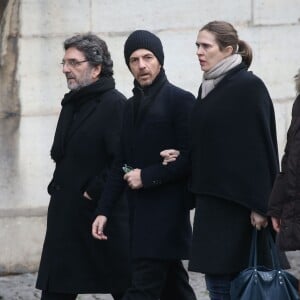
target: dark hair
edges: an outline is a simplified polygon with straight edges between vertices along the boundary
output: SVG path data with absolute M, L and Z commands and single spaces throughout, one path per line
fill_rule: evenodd
M 200 29 L 200 31 L 206 30 L 215 35 L 216 41 L 219 46 L 220 50 L 222 50 L 228 46 L 232 46 L 233 50 L 233 53 L 237 53 L 241 55 L 243 61 L 248 68 L 251 64 L 253 56 L 252 54 L 252 50 L 248 43 L 244 41 L 239 39 L 238 34 L 236 30 L 233 25 L 227 22 L 223 21 L 212 21 L 207 24 Z
M 73 47 L 80 51 L 84 54 L 86 59 L 92 66 L 96 66 L 101 65 L 101 76 L 109 77 L 113 75 L 113 62 L 110 55 L 106 42 L 95 35 L 90 33 L 88 34 L 80 35 L 76 35 L 72 37 L 65 40 L 63 45 L 65 50 L 69 48 Z

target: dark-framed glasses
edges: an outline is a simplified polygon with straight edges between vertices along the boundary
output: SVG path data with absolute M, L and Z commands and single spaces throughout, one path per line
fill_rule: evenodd
M 75 59 L 69 59 L 67 60 L 62 60 L 61 65 L 63 66 L 67 66 L 73 68 L 75 68 L 81 65 L 82 63 L 87 62 L 89 61 L 87 60 L 85 60 L 79 61 Z

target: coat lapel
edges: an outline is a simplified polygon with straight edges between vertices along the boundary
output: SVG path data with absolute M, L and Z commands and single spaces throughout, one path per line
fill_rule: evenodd
M 140 123 L 144 118 L 151 105 L 152 105 L 155 99 L 151 97 L 145 97 L 141 100 L 140 107 L 140 108 L 137 115 L 137 119 L 136 124 L 140 124 Z
M 75 114 L 75 118 L 76 118 L 73 122 L 73 126 L 71 126 L 69 134 L 66 142 L 68 142 L 74 134 L 84 123 L 88 118 L 95 110 L 97 106 L 98 102 L 94 101 L 91 101 L 85 105 L 87 107 L 83 107 L 80 113 Z
M 98 105 L 102 95 L 115 87 L 115 83 L 113 77 L 101 77 L 99 80 L 77 91 L 71 91 L 65 95 L 62 101 L 62 109 L 57 126 L 53 143 L 51 150 L 51 157 L 57 162 L 64 157 L 65 149 L 67 143 L 74 134 L 84 123 L 87 119 L 96 109 L 97 105 Z

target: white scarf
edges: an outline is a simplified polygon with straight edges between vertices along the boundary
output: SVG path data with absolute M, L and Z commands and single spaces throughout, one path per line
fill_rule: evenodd
M 212 91 L 219 82 L 223 79 L 227 72 L 242 62 L 242 58 L 240 54 L 233 54 L 217 63 L 213 68 L 206 72 L 204 72 L 203 76 L 201 98 L 202 99 L 211 91 Z

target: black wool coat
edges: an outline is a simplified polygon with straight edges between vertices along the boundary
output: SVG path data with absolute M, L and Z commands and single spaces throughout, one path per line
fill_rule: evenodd
M 99 214 L 110 215 L 114 201 L 125 187 L 129 206 L 131 230 L 131 253 L 133 258 L 184 259 L 188 258 L 191 239 L 190 211 L 189 207 L 190 195 L 187 191 L 187 175 L 189 170 L 187 157 L 188 129 L 188 117 L 196 99 L 192 94 L 177 87 L 168 82 L 163 69 L 152 85 L 143 90 L 136 84 L 133 97 L 126 103 L 123 126 L 120 153 L 104 191 L 98 210 Z M 122 164 L 141 169 L 143 188 L 136 190 L 129 189 L 123 179 Z M 181 150 L 181 155 L 174 163 L 164 166 L 159 153 L 163 150 L 172 148 Z
M 115 156 L 119 139 L 125 101 L 125 97 L 114 88 L 115 84 L 113 78 L 102 77 L 96 82 L 77 91 L 66 94 L 62 102 L 62 107 L 51 152 L 52 157 L 56 163 L 53 178 L 48 187 L 48 191 L 51 196 L 48 209 L 47 228 L 36 286 L 40 289 L 63 293 L 107 293 L 124 291 L 129 283 L 129 255 L 128 214 L 126 203 L 120 196 L 116 202 L 115 214 L 111 218 L 107 229 L 110 233 L 110 239 L 106 241 L 100 241 L 93 238 L 91 232 L 91 227 L 95 217 L 94 213 L 107 173 Z M 93 200 L 89 200 L 82 195 L 86 191 Z
M 250 221 L 250 214 L 252 210 L 266 216 L 268 200 L 278 168 L 277 147 L 275 119 L 273 105 L 268 92 L 263 82 L 251 72 L 247 71 L 246 67 L 243 63 L 230 71 L 206 97 L 201 100 L 199 96 L 191 116 L 191 151 L 192 171 L 190 183 L 190 189 L 197 197 L 192 250 L 190 265 L 190 270 L 206 273 L 219 274 L 238 272 L 247 266 L 249 254 L 252 228 Z
M 281 219 L 281 223 L 280 232 L 278 236 L 279 245 L 282 250 L 290 251 L 293 250 L 300 250 L 300 185 L 299 181 L 300 171 L 299 165 L 300 161 L 300 94 L 296 99 L 293 105 L 291 123 L 287 135 L 287 141 L 284 154 L 281 165 L 281 171 L 276 178 L 270 198 L 269 202 L 268 215 Z

